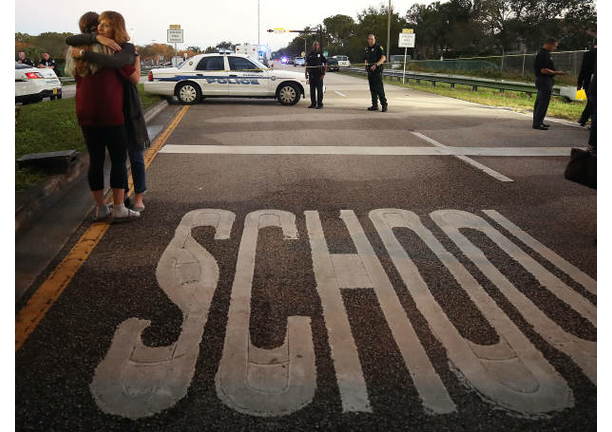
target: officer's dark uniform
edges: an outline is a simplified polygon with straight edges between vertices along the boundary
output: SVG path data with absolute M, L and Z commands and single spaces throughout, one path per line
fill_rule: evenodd
M 379 98 L 384 110 L 386 110 L 387 105 L 387 101 L 384 90 L 382 77 L 383 69 L 382 65 L 378 66 L 374 71 L 369 70 L 371 66 L 380 60 L 385 53 L 384 48 L 375 43 L 373 46 L 367 46 L 365 50 L 365 59 L 368 63 L 367 68 L 369 85 L 372 99 L 372 108 L 377 108 Z
M 554 85 L 554 76 L 541 73 L 541 69 L 546 68 L 553 70 L 556 70 L 550 52 L 544 48 L 541 48 L 534 61 L 535 85 L 538 90 L 537 96 L 534 104 L 533 117 L 533 128 L 540 128 L 544 120 L 548 108 Z
M 319 108 L 323 106 L 323 80 L 322 78 L 325 74 L 325 65 L 327 65 L 327 60 L 323 54 L 319 51 L 311 51 L 306 58 L 306 66 L 310 84 L 311 108 L 316 106 Z M 315 91 L 319 93 L 315 97 Z
M 582 62 L 581 69 L 578 79 L 577 85 L 577 89 L 584 88 L 588 98 L 589 93 L 589 87 L 595 68 L 597 53 L 597 48 L 593 48 L 592 50 L 584 54 Z M 579 122 L 583 127 L 591 116 L 592 108 L 592 103 L 589 97 L 587 103 L 582 113 Z
M 47 66 L 45 67 L 53 66 L 53 69 L 52 69 L 59 77 L 59 72 L 57 68 L 57 64 L 56 64 L 55 60 L 50 57 L 49 58 L 48 60 L 42 59 L 38 62 L 37 66 L 40 65 Z
M 34 66 L 33 62 L 28 58 L 26 57 L 22 60 L 18 58 L 16 61 L 19 63 L 31 66 Z

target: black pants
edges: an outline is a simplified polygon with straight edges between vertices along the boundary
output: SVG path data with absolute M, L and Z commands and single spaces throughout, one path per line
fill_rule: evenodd
M 323 98 L 323 81 L 320 74 L 313 73 L 309 73 L 310 90 L 311 104 L 314 105 L 322 106 Z
M 536 77 L 535 85 L 538 90 L 533 112 L 533 126 L 536 127 L 542 124 L 544 121 L 549 104 L 552 93 L 554 82 L 552 77 L 543 76 L 541 77 Z
M 597 147 L 597 97 L 591 97 L 590 100 L 592 104 L 592 111 L 591 126 L 589 138 L 588 142 L 596 151 Z
M 118 189 L 123 189 L 127 183 L 127 171 L 126 167 L 127 149 L 127 134 L 124 125 L 119 126 L 97 127 L 82 127 L 83 134 L 88 150 L 90 163 L 88 173 L 88 180 L 91 191 L 104 190 L 104 169 L 105 153 L 107 148 L 111 161 L 110 184 L 111 188 Z
M 387 101 L 384 90 L 382 76 L 382 70 L 377 68 L 375 71 L 368 70 L 368 78 L 369 86 L 371 94 L 372 102 L 372 106 L 378 106 L 378 99 L 380 99 L 381 104 L 386 107 Z
M 592 114 L 593 107 L 591 99 L 588 95 L 589 95 L 589 93 L 588 88 L 584 88 L 587 95 L 587 103 L 581 115 L 579 122 L 583 124 L 587 122 L 591 116 Z

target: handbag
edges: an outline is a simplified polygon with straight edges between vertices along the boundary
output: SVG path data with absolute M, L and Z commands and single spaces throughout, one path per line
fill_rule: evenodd
M 591 188 L 597 189 L 597 168 L 596 155 L 588 151 L 576 148 L 572 148 L 570 158 L 564 173 L 564 178 Z

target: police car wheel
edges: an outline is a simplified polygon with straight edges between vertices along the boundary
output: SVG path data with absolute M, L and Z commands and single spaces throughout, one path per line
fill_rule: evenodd
M 177 87 L 176 94 L 177 97 L 181 103 L 189 105 L 197 103 L 201 98 L 201 91 L 197 85 L 190 82 L 186 82 L 181 84 Z
M 283 105 L 294 105 L 299 102 L 299 96 L 300 92 L 296 85 L 291 83 L 287 83 L 282 85 L 278 92 L 278 101 Z

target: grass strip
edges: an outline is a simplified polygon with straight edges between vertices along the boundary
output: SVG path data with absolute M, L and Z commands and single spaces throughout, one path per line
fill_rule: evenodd
M 15 160 L 26 154 L 50 152 L 65 150 L 76 150 L 80 152 L 87 152 L 86 147 L 76 115 L 75 108 L 75 98 L 68 98 L 59 100 L 47 101 L 21 106 L 15 131 Z M 44 172 L 34 169 L 20 169 L 15 163 L 15 192 L 17 196 L 46 176 Z M 145 110 L 160 101 L 159 97 L 145 93 L 143 84 L 137 84 L 143 106 Z
M 450 84 L 437 82 L 435 86 L 431 83 L 426 81 L 421 81 L 421 84 L 417 84 L 412 80 L 408 83 L 403 84 L 397 81 L 391 81 L 388 76 L 384 78 L 385 83 L 453 98 L 486 105 L 510 108 L 517 111 L 526 112 L 524 111 L 532 112 L 536 96 L 530 97 L 525 93 L 520 92 L 504 91 L 503 93 L 498 90 L 480 87 L 477 91 L 473 91 L 471 86 L 456 85 L 451 89 Z M 577 122 L 587 102 L 578 101 L 574 102 L 568 102 L 562 97 L 552 96 L 547 115 Z M 343 71 L 342 74 L 358 77 L 366 80 L 367 75 L 353 72 Z

